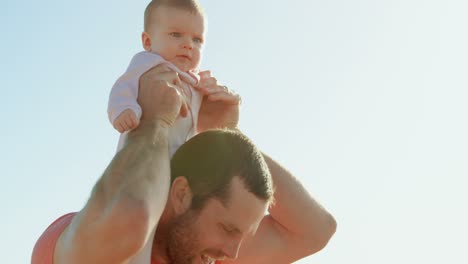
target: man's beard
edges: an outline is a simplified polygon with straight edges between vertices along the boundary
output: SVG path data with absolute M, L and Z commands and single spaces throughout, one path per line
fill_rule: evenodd
M 196 259 L 200 257 L 200 251 L 197 251 L 197 245 L 199 245 L 198 237 L 199 233 L 196 227 L 196 223 L 198 219 L 198 213 L 194 212 L 195 211 L 189 209 L 183 214 L 179 216 L 172 221 L 168 227 L 169 229 L 167 245 L 167 254 L 172 264 L 189 264 L 193 263 Z

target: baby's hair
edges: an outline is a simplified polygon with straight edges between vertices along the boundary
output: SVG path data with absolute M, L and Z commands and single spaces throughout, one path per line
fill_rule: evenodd
M 152 16 L 153 12 L 159 7 L 163 6 L 175 8 L 185 10 L 196 14 L 200 14 L 204 17 L 204 11 L 200 4 L 198 0 L 152 0 L 148 5 L 145 10 L 144 17 L 144 31 L 147 32 L 151 24 Z

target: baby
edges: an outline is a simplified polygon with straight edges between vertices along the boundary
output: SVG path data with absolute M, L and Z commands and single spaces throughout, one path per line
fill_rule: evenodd
M 147 71 L 157 65 L 164 64 L 169 69 L 178 73 L 181 82 L 177 84 L 185 96 L 188 109 L 187 116 L 178 118 L 170 130 L 169 137 L 169 149 L 171 157 L 184 142 L 197 133 L 197 119 L 203 96 L 200 92 L 194 89 L 199 83 L 201 77 L 207 76 L 213 79 L 208 72 L 198 72 L 198 67 L 200 63 L 205 33 L 205 19 L 203 11 L 196 0 L 153 0 L 146 8 L 144 16 L 144 31 L 142 35 L 142 43 L 145 50 L 135 55 L 131 61 L 126 71 L 115 83 L 110 94 L 108 106 L 108 116 L 114 128 L 122 133 L 119 140 L 118 151 L 123 147 L 127 132 L 137 127 L 142 114 L 141 109 L 137 102 L 139 77 Z
M 112 89 L 109 100 L 108 109 L 109 118 L 115 129 L 122 133 L 119 140 L 118 151 L 122 148 L 125 143 L 127 132 L 138 126 L 142 112 L 137 102 L 139 78 L 148 70 L 163 63 L 169 69 L 178 73 L 181 82 L 177 84 L 185 96 L 188 110 L 187 116 L 178 118 L 169 131 L 169 152 L 171 157 L 182 144 L 197 133 L 198 116 L 203 96 L 198 90 L 204 90 L 197 86 L 202 78 L 205 83 L 210 82 L 212 86 L 218 84 L 208 72 L 198 72 L 205 35 L 205 20 L 203 11 L 196 0 L 153 0 L 146 8 L 144 18 L 144 31 L 142 35 L 142 43 L 145 50 L 135 55 L 131 61 L 125 73 L 117 80 Z M 142 264 L 155 263 L 151 258 L 151 252 L 155 231 L 154 229 L 144 249 L 130 260 L 130 264 Z

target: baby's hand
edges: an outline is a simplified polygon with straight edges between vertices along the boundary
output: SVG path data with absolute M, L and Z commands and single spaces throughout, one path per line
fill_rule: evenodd
M 114 120 L 113 125 L 116 130 L 117 130 L 121 133 L 131 130 L 135 128 L 139 125 L 140 120 L 139 120 L 134 112 L 130 109 L 126 109 Z

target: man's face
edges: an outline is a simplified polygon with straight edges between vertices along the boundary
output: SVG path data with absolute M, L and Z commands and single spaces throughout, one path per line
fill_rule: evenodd
M 203 15 L 171 7 L 162 6 L 157 8 L 153 14 L 151 25 L 148 33 L 151 40 L 151 52 L 157 53 L 165 59 L 177 66 L 180 70 L 185 72 L 196 69 L 200 63 L 205 31 L 204 20 Z
M 169 235 L 167 247 L 167 253 L 172 263 L 179 264 L 199 264 L 214 263 L 215 260 L 229 259 L 233 259 L 237 258 L 240 245 L 245 237 L 254 235 L 262 219 L 267 208 L 268 203 L 257 198 L 246 190 L 243 185 L 236 176 L 231 183 L 231 196 L 226 208 L 222 203 L 216 199 L 212 199 L 208 200 L 203 208 L 197 212 L 189 209 L 183 214 L 175 218 L 169 226 Z

